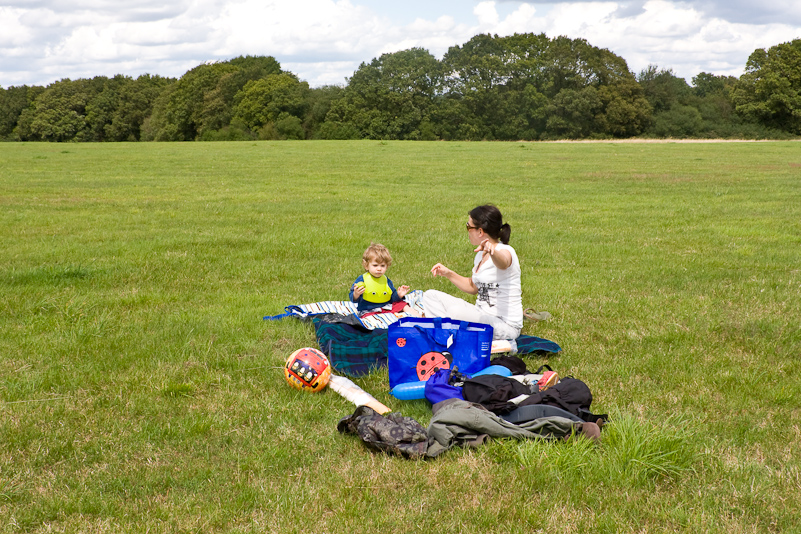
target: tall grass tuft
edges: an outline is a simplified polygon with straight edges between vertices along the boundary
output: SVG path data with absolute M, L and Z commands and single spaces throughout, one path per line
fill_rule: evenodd
M 625 488 L 638 488 L 673 482 L 692 476 L 701 459 L 701 445 L 688 430 L 689 423 L 677 415 L 658 422 L 642 420 L 633 415 L 619 412 L 612 413 L 610 422 L 604 426 L 601 440 L 597 443 L 576 435 L 567 442 L 537 441 L 520 445 L 515 447 L 517 459 L 521 466 L 545 477 L 573 484 L 580 482 Z
M 605 427 L 601 454 L 599 458 L 603 463 L 608 481 L 617 480 L 628 481 L 632 484 L 646 484 L 656 482 L 674 482 L 684 477 L 692 476 L 700 458 L 700 443 L 692 431 L 688 430 L 691 426 L 690 421 L 681 415 L 677 415 L 654 421 L 644 421 L 632 415 L 618 412 L 612 416 L 612 423 Z

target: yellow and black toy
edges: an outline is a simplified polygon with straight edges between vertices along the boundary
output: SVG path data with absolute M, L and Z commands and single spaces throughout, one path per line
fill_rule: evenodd
M 284 372 L 287 382 L 292 386 L 303 391 L 312 392 L 318 392 L 325 388 L 329 381 L 332 371 L 328 358 L 321 351 L 309 347 L 305 347 L 293 352 L 287 360 L 285 366 Z

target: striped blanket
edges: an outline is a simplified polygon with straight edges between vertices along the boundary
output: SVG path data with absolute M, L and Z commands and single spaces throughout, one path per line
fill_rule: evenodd
M 409 315 L 405 313 L 382 312 L 359 316 L 356 303 L 348 301 L 323 301 L 309 304 L 286 306 L 284 313 L 272 316 L 264 316 L 263 320 L 276 320 L 288 317 L 294 317 L 303 319 L 316 316 L 333 314 L 346 316 L 350 316 L 367 330 L 386 329 L 400 318 Z M 411 308 L 422 314 L 422 291 L 416 290 L 407 295 L 404 299 Z

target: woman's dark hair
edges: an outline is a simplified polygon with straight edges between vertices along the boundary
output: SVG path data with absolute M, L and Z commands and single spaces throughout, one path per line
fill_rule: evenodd
M 503 223 L 503 218 L 501 212 L 495 205 L 487 204 L 475 208 L 468 213 L 476 227 L 480 228 L 491 237 L 498 240 L 504 244 L 509 244 L 511 229 L 509 224 Z

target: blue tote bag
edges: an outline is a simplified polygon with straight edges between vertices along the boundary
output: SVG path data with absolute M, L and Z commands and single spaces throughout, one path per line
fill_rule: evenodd
M 472 374 L 482 370 L 489 366 L 493 332 L 492 327 L 486 324 L 458 321 L 447 318 L 424 318 L 404 317 L 388 327 L 388 367 L 390 390 L 399 384 L 428 380 L 437 370 L 457 366 L 461 373 Z

